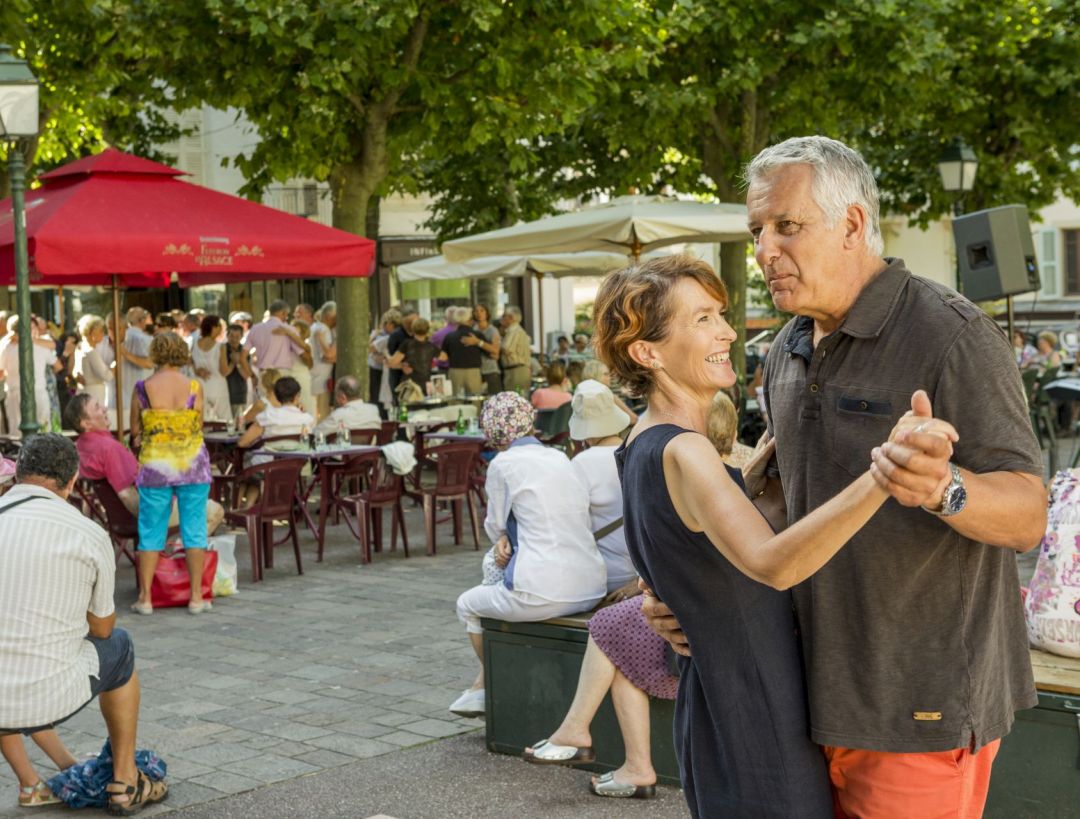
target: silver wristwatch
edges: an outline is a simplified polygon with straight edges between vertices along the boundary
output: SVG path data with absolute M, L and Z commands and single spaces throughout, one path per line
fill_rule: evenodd
M 949 465 L 952 477 L 950 482 L 944 489 L 940 506 L 934 509 L 923 506 L 925 510 L 941 517 L 948 517 L 959 513 L 966 507 L 967 493 L 959 467 L 950 461 Z

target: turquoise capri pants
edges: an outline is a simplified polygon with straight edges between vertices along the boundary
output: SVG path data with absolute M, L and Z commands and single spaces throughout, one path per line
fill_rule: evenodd
M 142 551 L 164 551 L 173 496 L 176 495 L 181 536 L 185 549 L 207 549 L 208 539 L 206 514 L 210 483 L 199 483 L 160 487 L 138 487 L 140 501 L 138 519 L 139 542 L 138 549 Z

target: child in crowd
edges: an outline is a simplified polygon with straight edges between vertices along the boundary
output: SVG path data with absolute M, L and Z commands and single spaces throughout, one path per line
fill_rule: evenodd
M 18 806 L 23 807 L 34 807 L 61 803 L 38 774 L 27 754 L 22 735 L 18 734 L 0 736 L 0 750 L 18 779 L 19 783 Z M 30 735 L 34 741 L 49 757 L 60 771 L 76 764 L 76 760 L 60 739 L 55 730 L 51 729 L 36 732 Z
M 257 415 L 254 421 L 243 433 L 237 443 L 239 448 L 248 448 L 265 437 L 270 438 L 280 436 L 299 436 L 314 429 L 316 419 L 300 407 L 301 386 L 295 378 L 287 376 L 278 379 L 274 385 L 273 392 L 277 405 L 269 406 Z M 242 487 L 241 506 L 248 509 L 259 497 L 259 483 L 243 483 Z M 268 462 L 271 456 L 255 456 L 250 460 L 251 465 Z

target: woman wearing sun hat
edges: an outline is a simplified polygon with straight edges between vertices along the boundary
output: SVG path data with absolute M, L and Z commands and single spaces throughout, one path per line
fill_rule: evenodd
M 544 446 L 533 436 L 534 410 L 528 401 L 515 393 L 503 392 L 487 400 L 480 411 L 480 426 L 491 445 L 501 450 L 489 465 L 485 486 L 488 499 L 485 530 L 497 548 L 498 562 L 506 568 L 502 584 L 476 586 L 460 595 L 456 607 L 482 666 L 474 685 L 450 706 L 451 712 L 468 717 L 484 714 L 484 685 L 481 616 L 516 622 L 538 621 L 591 609 L 603 598 L 606 590 L 606 569 L 590 528 L 588 495 L 562 451 Z
M 636 586 L 637 575 L 628 554 L 622 522 L 622 494 L 614 452 L 622 442 L 622 436 L 631 424 L 630 416 L 616 405 L 612 391 L 598 380 L 584 380 L 578 386 L 572 400 L 573 412 L 569 422 L 570 435 L 574 440 L 583 442 L 586 448 L 571 460 L 571 466 L 588 492 L 591 527 L 607 569 L 607 592 L 615 592 L 628 584 Z

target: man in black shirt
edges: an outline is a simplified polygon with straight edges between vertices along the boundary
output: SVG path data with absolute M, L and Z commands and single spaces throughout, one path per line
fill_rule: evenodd
M 442 348 L 449 362 L 449 374 L 454 394 L 480 394 L 483 389 L 483 380 L 481 374 L 481 365 L 483 354 L 482 345 L 487 343 L 483 334 L 473 329 L 471 308 L 465 307 L 458 307 L 455 315 L 456 329 L 444 338 Z

